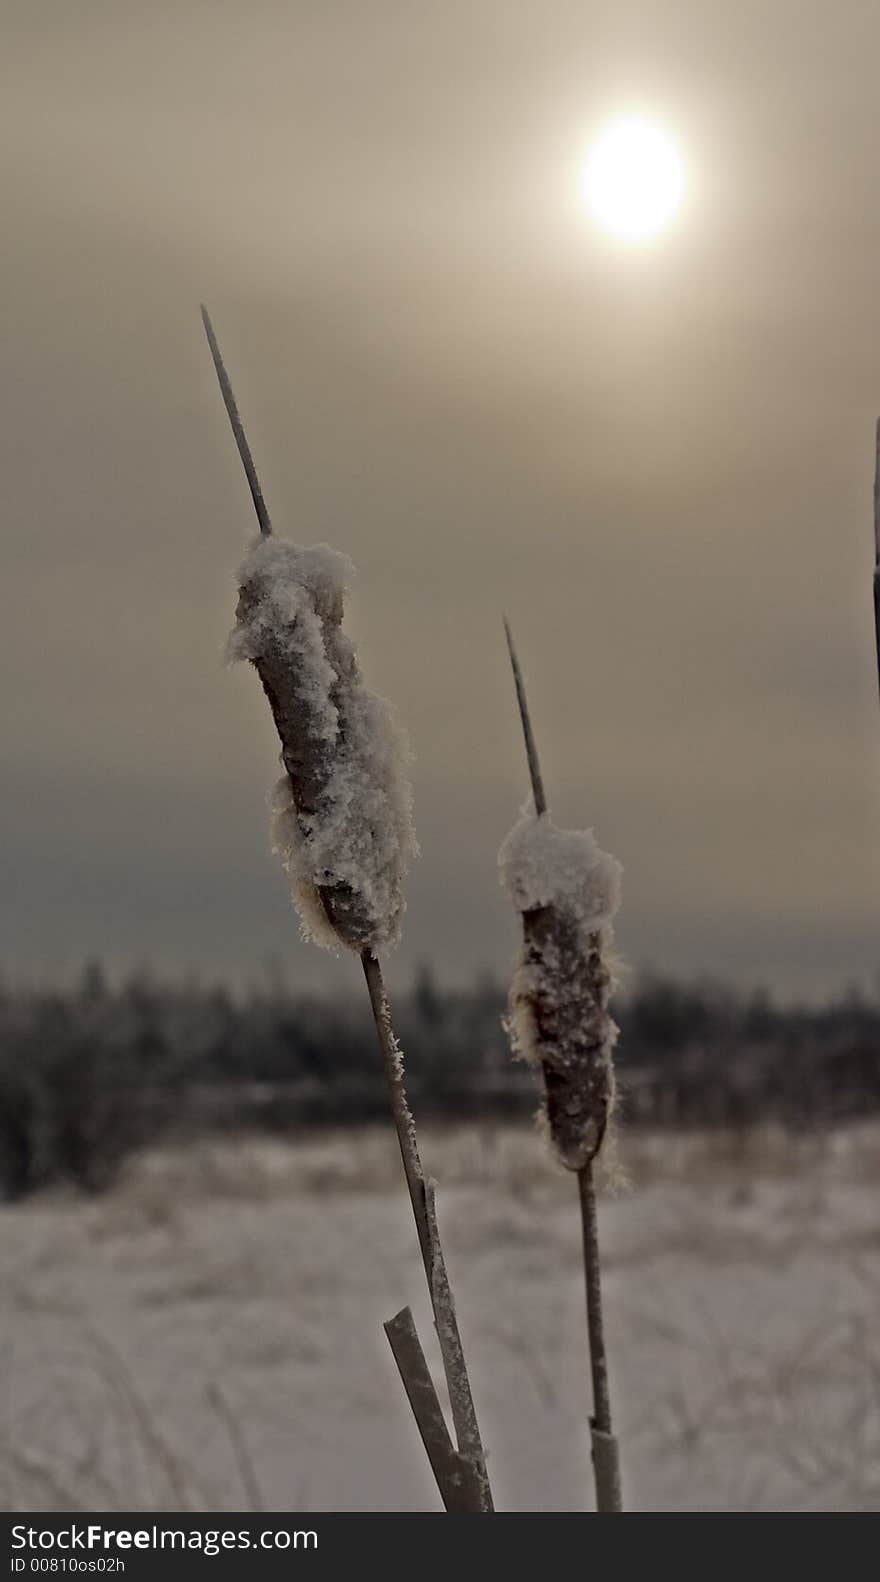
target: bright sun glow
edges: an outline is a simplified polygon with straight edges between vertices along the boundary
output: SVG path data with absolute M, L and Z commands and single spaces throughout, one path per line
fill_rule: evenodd
M 670 138 L 656 126 L 640 118 L 629 118 L 614 123 L 602 134 L 592 149 L 583 174 L 584 193 L 595 215 L 607 230 L 624 239 L 637 240 L 656 234 L 670 221 L 680 204 L 684 189 L 684 168 L 680 153 Z

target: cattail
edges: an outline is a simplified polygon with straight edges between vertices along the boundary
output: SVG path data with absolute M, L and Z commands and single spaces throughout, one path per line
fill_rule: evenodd
M 543 1072 L 544 1112 L 548 1134 L 563 1165 L 576 1171 L 593 1159 L 601 1146 L 614 1104 L 612 1053 L 618 1032 L 607 1008 L 613 980 L 609 964 L 610 922 L 619 900 L 620 865 L 597 847 L 592 833 L 559 830 L 545 813 L 524 815 L 504 842 L 499 857 L 502 881 L 523 921 L 523 944 L 511 985 L 509 1030 L 516 1053 Z
M 397 943 L 404 908 L 403 879 L 417 848 L 412 821 L 412 796 L 405 772 L 410 752 L 389 704 L 365 687 L 353 645 L 342 630 L 344 596 L 354 570 L 347 558 L 324 545 L 304 549 L 275 537 L 230 384 L 208 314 L 201 312 L 224 400 L 249 483 L 261 531 L 240 569 L 236 622 L 228 647 L 229 657 L 253 663 L 275 719 L 285 773 L 275 790 L 274 844 L 287 869 L 305 935 L 330 949 L 342 944 L 359 954 L 366 981 L 447 1380 L 456 1439 L 453 1447 L 408 1307 L 385 1326 L 444 1503 L 449 1510 L 491 1512 L 493 1507 L 483 1451 L 437 1224 L 432 1185 L 424 1175 L 405 1089 L 403 1056 L 395 1036 L 378 952 Z
M 619 905 L 621 865 L 598 847 L 592 832 L 563 831 L 553 824 L 547 811 L 542 781 L 537 779 L 534 811 L 526 811 L 501 846 L 499 862 L 502 883 L 522 918 L 523 943 L 511 984 L 508 1028 L 515 1053 L 543 1072 L 545 1125 L 562 1164 L 577 1172 L 597 1155 L 605 1134 L 614 1103 L 613 1051 L 618 1030 L 607 1009 L 611 990 L 611 920 Z M 522 708 L 528 718 L 521 675 L 508 628 L 508 638 Z
M 508 1028 L 514 1052 L 542 1072 L 544 1088 L 543 1115 L 548 1136 L 563 1166 L 577 1174 L 582 1225 L 588 1327 L 594 1404 L 590 1434 L 598 1510 L 621 1510 L 618 1446 L 612 1430 L 602 1308 L 593 1162 L 604 1140 L 614 1104 L 613 1051 L 618 1032 L 607 1008 L 613 981 L 611 966 L 611 921 L 619 903 L 621 868 L 617 860 L 600 850 L 591 831 L 577 832 L 558 829 L 550 819 L 522 676 L 509 625 L 504 621 L 530 770 L 534 808 L 525 812 L 502 845 L 499 855 L 501 880 L 522 920 L 523 940 L 511 983 Z
M 227 649 L 231 658 L 250 660 L 258 673 L 278 730 L 285 772 L 275 791 L 274 846 L 287 869 L 305 933 L 319 944 L 377 952 L 397 944 L 404 905 L 403 880 L 417 848 L 412 821 L 412 795 L 405 773 L 410 750 L 388 702 L 365 687 L 353 646 L 342 629 L 343 601 L 354 570 L 347 558 L 324 545 L 304 549 L 273 536 L 260 536 L 240 568 L 240 592 L 235 626 Z

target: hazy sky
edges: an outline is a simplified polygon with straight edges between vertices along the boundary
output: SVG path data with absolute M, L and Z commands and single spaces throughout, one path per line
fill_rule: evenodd
M 560 822 L 590 824 L 627 870 L 620 942 L 632 962 L 818 993 L 879 968 L 880 735 L 871 610 L 873 420 L 880 407 L 880 9 L 874 0 L 760 0 L 590 4 L 588 0 L 398 0 L 3 0 L 0 105 L 3 561 L 2 964 L 12 975 L 68 975 L 91 953 L 112 965 L 257 976 L 274 960 L 296 984 L 351 981 L 353 963 L 329 964 L 299 941 L 282 874 L 268 853 L 266 793 L 277 772 L 277 743 L 255 675 L 220 663 L 234 602 L 234 569 L 255 524 L 198 321 L 198 300 L 210 303 L 278 531 L 344 548 L 361 570 L 351 619 L 371 683 L 394 698 L 413 738 L 420 859 L 396 979 L 424 956 L 458 980 L 507 964 L 516 935 L 496 878 L 495 854 L 527 785 L 499 615 L 510 612 L 527 674 L 551 800 Z M 633 106 L 657 117 L 678 139 L 690 168 L 690 197 L 678 225 L 640 250 L 607 241 L 572 201 L 573 174 L 596 129 Z

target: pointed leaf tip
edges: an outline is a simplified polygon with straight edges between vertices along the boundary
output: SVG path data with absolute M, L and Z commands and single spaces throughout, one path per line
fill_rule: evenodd
M 515 646 L 509 621 L 503 617 L 523 734 L 536 814 L 540 816 L 547 812 L 547 804 L 540 764 L 530 716 L 524 681 Z
M 204 303 L 201 303 L 201 314 L 223 400 L 250 489 L 262 536 L 269 536 L 272 531 L 271 522 L 230 381 L 208 311 Z

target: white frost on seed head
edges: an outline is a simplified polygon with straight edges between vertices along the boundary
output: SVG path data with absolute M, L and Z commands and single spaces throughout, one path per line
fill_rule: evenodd
M 617 860 L 600 849 L 591 830 L 570 831 L 557 828 L 546 813 L 538 815 L 526 810 L 503 843 L 498 855 L 501 881 L 517 910 L 526 913 L 552 904 L 576 920 L 583 936 L 609 925 L 620 903 L 622 867 Z
M 324 741 L 334 743 L 338 730 L 338 711 L 330 696 L 337 675 L 326 652 L 323 614 L 340 607 L 355 576 L 355 568 L 349 558 L 325 544 L 302 548 L 273 534 L 258 537 L 238 570 L 239 587 L 259 585 L 260 597 L 244 620 L 238 619 L 226 643 L 227 662 L 258 659 L 267 641 L 282 634 L 291 663 L 297 670 L 299 691 L 305 691 Z
M 359 917 L 369 917 L 369 938 L 359 938 L 357 948 L 386 949 L 398 944 L 404 908 L 403 880 L 418 850 L 412 819 L 412 793 L 406 772 L 412 753 L 390 703 L 364 686 L 352 647 L 340 628 L 344 595 L 355 574 L 350 560 L 326 545 L 303 549 L 274 536 L 258 539 L 239 571 L 240 586 L 259 587 L 259 597 L 238 620 L 228 644 L 228 658 L 257 661 L 270 644 L 281 647 L 295 682 L 295 696 L 306 701 L 310 732 L 325 768 L 319 806 L 307 813 L 297 809 L 291 776 L 285 774 L 273 792 L 272 845 L 286 868 L 304 936 L 335 952 L 344 942 L 328 918 L 319 893 L 322 887 L 333 893 L 346 886 L 357 898 Z

